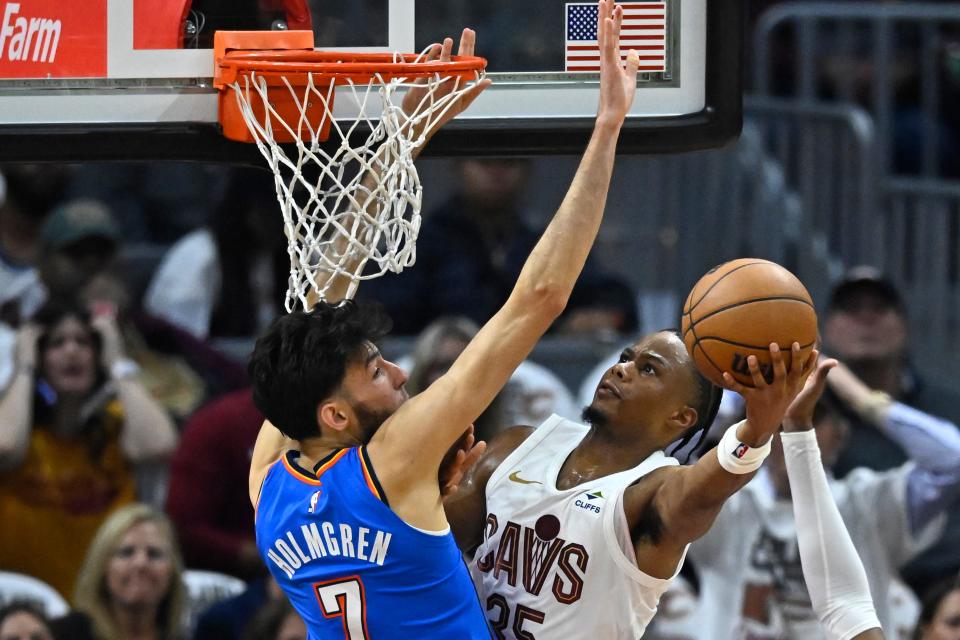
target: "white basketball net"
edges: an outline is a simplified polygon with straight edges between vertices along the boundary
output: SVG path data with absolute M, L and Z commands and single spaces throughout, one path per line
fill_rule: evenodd
M 295 88 L 285 77 L 283 82 L 300 110 L 299 122 L 284 122 L 269 101 L 266 79 L 253 72 L 231 86 L 255 143 L 275 174 L 275 186 L 283 215 L 291 267 L 286 303 L 288 313 L 299 303 L 308 310 L 308 295 L 312 289 L 322 300 L 336 276 L 350 278 L 346 298 L 352 298 L 360 281 L 376 278 L 389 271 L 398 273 L 415 263 L 415 245 L 419 230 L 422 189 L 412 153 L 424 143 L 424 136 L 473 84 L 455 76 L 434 75 L 424 79 L 376 76 L 365 84 L 342 78 L 328 86 L 309 75 L 306 87 Z M 306 105 L 319 101 L 331 126 L 329 141 L 322 143 L 317 139 L 319 131 L 307 119 Z M 425 93 L 411 116 L 402 110 L 398 91 L 415 87 Z M 339 84 L 333 111 L 338 111 L 351 99 L 350 109 L 357 114 L 353 122 L 338 122 L 330 108 L 330 98 Z M 274 126 L 281 125 L 296 139 L 291 155 L 274 140 Z M 363 140 L 351 142 L 351 137 L 362 132 L 361 123 L 371 132 Z M 266 115 L 257 116 L 255 106 L 267 105 Z M 312 165 L 316 170 L 303 171 Z

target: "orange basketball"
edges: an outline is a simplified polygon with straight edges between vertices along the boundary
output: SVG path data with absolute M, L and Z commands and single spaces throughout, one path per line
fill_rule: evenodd
M 683 339 L 687 349 L 701 373 L 717 385 L 722 384 L 722 372 L 729 371 L 743 386 L 753 386 L 747 363 L 748 355 L 756 355 L 761 371 L 768 380 L 772 379 L 769 344 L 778 343 L 789 369 L 791 358 L 790 348 L 793 342 L 801 344 L 801 357 L 806 358 L 813 348 L 817 337 L 817 318 L 810 295 L 796 276 L 778 264 L 761 259 L 745 258 L 725 263 L 711 270 L 694 285 L 684 304 L 681 328 Z

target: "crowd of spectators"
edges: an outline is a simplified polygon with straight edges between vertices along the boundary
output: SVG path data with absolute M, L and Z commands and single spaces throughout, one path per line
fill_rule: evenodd
M 252 448 L 262 420 L 247 385 L 242 348 L 282 310 L 290 266 L 271 177 L 264 171 L 179 165 L 120 167 L 83 166 L 0 166 L 0 523 L 0 640 L 70 638 L 267 638 L 298 640 L 307 634 L 257 555 L 246 483 Z M 814 422 L 841 513 L 860 551 L 884 626 L 924 640 L 943 639 L 960 618 L 960 398 L 955 381 L 927 380 L 909 358 L 910 319 L 904 298 L 883 274 L 863 268 L 850 270 L 821 309 L 824 351 L 840 360 Z M 425 215 L 414 269 L 362 284 L 359 296 L 379 300 L 393 316 L 396 333 L 412 337 L 401 364 L 410 373 L 408 388 L 413 395 L 441 376 L 506 296 L 538 234 L 523 209 L 532 161 L 471 159 L 455 162 L 451 196 Z M 728 502 L 712 530 L 693 546 L 683 576 L 665 597 L 650 637 L 709 638 L 811 638 L 815 624 L 799 565 L 783 454 L 776 448 L 764 472 Z M 626 343 L 643 328 L 631 279 L 590 261 L 553 335 Z M 587 398 L 573 399 L 574 380 L 563 380 L 543 364 L 527 361 L 475 425 L 482 439 L 514 424 L 537 424 L 553 412 L 574 419 Z M 214 25 L 232 26 L 235 15 L 246 15 L 253 29 L 280 16 L 276 2 L 194 2 Z M 331 39 L 356 17 L 340 3 L 314 1 L 332 16 L 325 38 Z M 743 406 L 728 394 L 712 436 L 738 418 Z M 49 587 L 45 597 L 17 590 L 14 573 L 37 578 Z M 373 18 L 350 45 L 374 44 L 383 25 Z M 583 388 L 594 391 L 597 375 L 593 362 L 583 362 Z M 141 265 L 131 243 L 164 248 Z M 203 594 L 190 575 L 218 575 Z M 489 6 L 477 6 L 479 21 L 504 17 Z
M 57 173 L 58 188 L 37 185 L 34 201 L 24 185 L 41 175 L 28 166 L 6 169 L 8 188 L 0 219 L 17 221 L 12 239 L 0 233 L 4 311 L 0 348 L 0 520 L 18 524 L 0 529 L 0 571 L 39 578 L 73 606 L 71 614 L 46 621 L 43 609 L 14 601 L 0 624 L 54 634 L 96 638 L 131 637 L 149 627 L 152 637 L 302 637 L 303 628 L 268 577 L 253 540 L 253 512 L 244 490 L 252 447 L 262 419 L 245 383 L 242 358 L 219 348 L 218 338 L 250 339 L 282 308 L 283 242 L 275 219 L 272 183 L 264 174 L 240 169 L 222 176 L 230 196 L 212 210 L 207 222 L 171 246 L 145 291 L 134 292 L 118 263 L 124 240 L 108 202 L 70 197 L 71 167 Z M 910 361 L 908 311 L 902 296 L 881 273 L 858 267 L 837 284 L 822 313 L 825 349 L 843 362 L 829 377 L 830 391 L 815 418 L 820 446 L 836 479 L 837 500 L 875 588 L 886 595 L 877 605 L 882 621 L 898 628 L 933 628 L 954 603 L 949 591 L 932 605 L 918 600 L 929 584 L 955 579 L 960 565 L 960 432 L 959 397 L 950 385 L 924 379 Z M 428 220 L 437 224 L 420 257 L 433 266 L 364 293 L 383 298 L 406 329 L 419 333 L 399 362 L 410 372 L 409 389 L 414 394 L 444 373 L 479 328 L 472 316 L 500 303 L 514 245 L 536 236 L 513 207 L 522 188 L 525 163 L 461 162 L 461 189 Z M 798 565 L 783 461 L 775 451 L 765 472 L 727 503 L 710 534 L 693 546 L 683 579 L 664 601 L 664 614 L 651 632 L 682 638 L 687 624 L 730 627 L 719 637 L 804 637 L 814 625 Z M 484 438 L 512 424 L 537 424 L 552 412 L 575 418 L 578 406 L 565 382 L 541 364 L 525 362 L 476 426 Z M 638 330 L 632 292 L 594 285 L 582 306 L 559 324 L 561 334 L 628 338 Z M 188 610 L 185 572 L 211 572 L 248 587 L 230 586 L 207 612 Z M 737 418 L 742 405 L 728 396 L 716 430 Z M 449 297 L 431 296 L 447 279 L 454 284 Z M 433 258 L 449 250 L 475 259 Z M 583 388 L 594 387 L 593 372 L 584 374 Z

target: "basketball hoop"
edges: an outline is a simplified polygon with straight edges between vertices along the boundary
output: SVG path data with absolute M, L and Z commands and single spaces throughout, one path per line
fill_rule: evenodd
M 352 298 L 360 281 L 376 278 L 389 271 L 398 273 L 415 262 L 415 242 L 419 231 L 422 188 L 412 159 L 428 133 L 484 74 L 486 61 L 480 57 L 455 56 L 448 62 L 427 59 L 426 54 L 331 52 L 313 50 L 312 31 L 280 32 L 218 32 L 215 37 L 216 73 L 215 84 L 220 91 L 218 116 L 226 138 L 255 143 L 273 172 L 292 263 L 285 308 L 290 312 L 298 301 L 308 309 L 311 290 L 322 300 L 335 277 L 347 277 L 350 283 L 345 297 Z M 403 90 L 419 91 L 416 107 L 408 115 L 393 97 Z M 335 99 L 352 101 L 353 114 L 349 119 L 336 118 Z M 364 274 L 367 264 L 376 265 Z

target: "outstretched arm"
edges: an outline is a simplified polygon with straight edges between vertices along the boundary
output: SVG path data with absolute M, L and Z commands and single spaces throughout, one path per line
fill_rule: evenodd
M 735 382 L 728 372 L 723 375 L 728 388 L 745 396 L 747 419 L 732 428 L 718 445 L 692 466 L 663 468 L 653 482 L 639 483 L 627 491 L 624 497 L 625 513 L 632 527 L 644 522 L 647 530 L 638 531 L 637 558 L 641 570 L 656 577 L 671 577 L 687 545 L 707 532 L 719 513 L 725 501 L 752 478 L 759 464 L 744 465 L 758 449 L 761 453 L 769 447 L 770 438 L 779 428 L 786 410 L 802 388 L 805 380 L 816 364 L 817 352 L 813 351 L 805 362 L 801 359 L 799 344 L 793 343 L 791 366 L 789 373 L 777 344 L 771 344 L 770 351 L 774 374 L 772 382 L 766 382 L 753 355 L 747 359 L 754 387 L 747 388 Z M 649 530 L 651 520 L 657 525 Z
M 871 595 L 865 571 L 831 494 L 821 461 L 819 449 L 812 422 L 814 407 L 826 384 L 827 373 L 837 364 L 835 360 L 828 360 L 820 365 L 788 412 L 784 421 L 784 431 L 781 435 L 792 497 L 802 569 L 814 609 L 829 640 L 872 639 L 883 638 Z
M 614 162 L 617 138 L 636 91 L 637 55 L 631 54 L 625 70 L 621 64 L 618 39 L 623 10 L 608 0 L 601 0 L 599 7 L 599 31 L 602 50 L 600 102 L 594 132 L 563 203 L 528 258 L 508 301 L 478 333 L 446 374 L 418 396 L 405 404 L 376 434 L 369 450 L 388 495 L 392 483 L 402 495 L 411 484 L 431 480 L 436 493 L 435 472 L 442 455 L 463 431 L 485 409 L 557 316 L 561 313 L 595 239 L 603 213 Z
M 907 502 L 911 532 L 918 533 L 949 506 L 960 493 L 960 431 L 955 424 L 895 401 L 885 393 L 874 391 L 865 384 L 843 363 L 839 363 L 828 378 L 828 387 L 866 423 L 870 424 L 903 448 L 914 463 L 907 480 Z
M 351 274 L 358 272 L 362 257 L 355 252 L 351 253 L 348 239 L 341 235 L 328 249 L 328 259 L 339 264 L 339 271 L 331 276 L 331 270 L 318 270 L 316 284 L 307 294 L 307 309 L 312 308 L 319 299 L 318 290 L 323 292 L 324 298 L 329 303 L 339 302 L 353 293 L 357 280 Z M 261 486 L 269 468 L 288 449 L 295 446 L 295 442 L 287 438 L 269 421 L 265 421 L 258 435 L 252 456 L 250 472 L 248 480 L 251 503 L 256 506 Z M 345 227 L 354 227 L 354 236 L 362 236 L 362 226 L 365 215 L 375 215 L 372 209 L 381 205 L 372 195 L 379 176 L 376 168 L 390 161 L 388 148 L 384 146 L 378 150 L 376 160 L 370 164 L 373 168 L 362 176 L 358 192 L 367 196 L 359 198 L 361 211 L 348 212 L 341 221 Z M 430 128 L 415 134 L 412 138 L 422 138 L 422 142 L 413 152 L 414 159 L 418 156 L 426 144 L 442 126 L 464 111 L 489 84 L 490 80 L 482 80 L 465 93 L 440 119 L 432 122 Z M 441 44 L 434 45 L 428 53 L 425 59 L 446 61 L 450 60 L 453 42 L 449 37 Z M 415 113 L 423 98 L 423 90 L 412 89 L 404 96 L 403 109 L 409 115 Z M 475 32 L 465 28 L 460 39 L 459 55 L 473 56 L 475 47 Z M 452 85 L 448 81 L 434 94 L 439 96 L 452 90 Z

